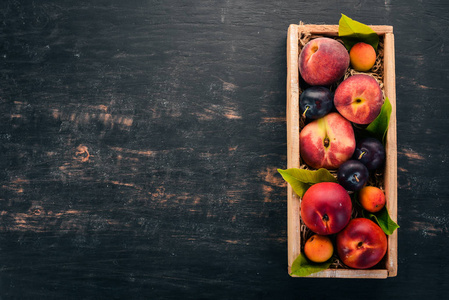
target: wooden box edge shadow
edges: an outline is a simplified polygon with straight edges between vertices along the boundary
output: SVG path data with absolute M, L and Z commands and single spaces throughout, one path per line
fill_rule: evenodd
M 300 164 L 299 134 L 300 130 L 299 119 L 299 73 L 298 66 L 299 48 L 298 44 L 300 31 L 307 31 L 319 35 L 338 36 L 338 25 L 301 25 L 291 24 L 288 29 L 287 44 L 287 110 L 286 114 L 287 130 L 287 168 L 299 168 Z M 370 26 L 377 34 L 384 37 L 384 94 L 388 97 L 392 107 L 388 133 L 386 139 L 386 160 L 384 178 L 385 192 L 387 200 L 387 208 L 393 221 L 397 222 L 397 141 L 395 63 L 394 36 L 392 26 Z M 353 269 L 329 269 L 309 275 L 308 277 L 331 278 L 384 278 L 396 276 L 398 267 L 397 252 L 397 229 L 393 234 L 388 236 L 388 246 L 386 256 L 386 269 L 380 269 L 359 270 Z M 300 217 L 300 199 L 289 185 L 287 185 L 287 214 L 288 266 L 288 272 L 290 275 L 293 262 L 301 252 Z

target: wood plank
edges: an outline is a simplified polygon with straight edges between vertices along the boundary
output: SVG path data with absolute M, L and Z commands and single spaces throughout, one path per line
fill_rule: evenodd
M 298 27 L 295 25 L 291 25 L 288 30 L 287 53 L 287 109 L 286 113 L 287 125 L 287 168 L 297 168 L 300 166 L 299 153 L 299 93 L 298 46 Z M 288 226 L 288 266 L 291 267 L 294 260 L 300 253 L 300 224 L 299 220 L 300 206 L 299 198 L 289 184 L 287 189 L 287 206 L 288 214 L 287 218 Z
M 317 24 L 336 24 L 342 11 L 360 21 L 372 24 L 394 22 L 396 56 L 398 204 L 398 254 L 399 276 L 380 284 L 381 293 L 401 299 L 446 299 L 449 273 L 445 267 L 444 252 L 449 246 L 449 186 L 443 178 L 448 166 L 449 102 L 447 98 L 449 1 L 399 1 L 364 2 L 362 7 L 344 0 L 337 5 L 316 5 L 299 1 L 207 1 L 127 1 L 106 1 L 4 1 L 2 7 L 1 88 L 0 233 L 0 299 L 176 299 L 211 299 L 295 297 L 321 299 L 332 295 L 333 300 L 347 299 L 349 290 L 338 280 L 314 280 L 294 280 L 287 275 L 287 186 L 275 168 L 287 168 L 286 133 L 286 41 L 288 25 L 302 20 Z M 373 283 L 369 280 L 350 280 L 350 294 L 370 298 L 380 297 L 380 291 L 370 293 Z M 419 22 L 432 26 L 412 26 Z
M 338 34 L 338 25 L 321 25 L 308 24 L 304 25 L 297 25 L 299 31 L 308 31 L 318 35 L 322 35 L 337 36 Z M 393 27 L 391 26 L 375 25 L 370 25 L 368 26 L 374 30 L 374 31 L 380 35 L 393 32 Z
M 323 271 L 312 274 L 306 277 L 319 278 L 352 278 L 375 279 L 384 279 L 388 277 L 388 271 L 383 269 L 367 270 L 341 269 L 328 269 Z M 294 275 L 291 277 L 299 277 Z
M 387 200 L 387 208 L 392 219 L 397 223 L 397 143 L 396 98 L 395 66 L 394 41 L 394 37 L 393 33 L 388 33 L 385 35 L 384 46 L 384 81 L 385 96 L 389 98 L 392 108 L 388 133 L 387 132 L 386 151 L 387 155 L 386 159 L 385 176 L 385 192 Z M 388 237 L 387 268 L 390 276 L 397 276 L 397 240 L 398 230 Z

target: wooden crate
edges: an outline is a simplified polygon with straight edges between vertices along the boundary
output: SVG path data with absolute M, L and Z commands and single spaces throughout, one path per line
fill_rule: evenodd
M 287 154 L 287 168 L 300 168 L 300 149 L 299 136 L 300 130 L 299 95 L 300 97 L 298 62 L 299 50 L 299 37 L 302 32 L 310 32 L 314 35 L 319 35 L 331 37 L 338 35 L 338 25 L 299 25 L 291 24 L 288 29 L 287 48 Z M 387 207 L 393 221 L 397 222 L 397 163 L 396 108 L 395 73 L 394 38 L 392 26 L 370 26 L 378 35 L 383 37 L 384 45 L 384 95 L 389 98 L 392 106 L 389 128 L 386 140 L 386 162 L 384 176 L 384 187 L 387 200 Z M 393 234 L 388 237 L 388 247 L 385 262 L 385 267 L 380 269 L 359 270 L 351 269 L 328 269 L 311 275 L 308 277 L 339 278 L 384 278 L 397 276 L 397 229 Z M 301 249 L 300 214 L 300 199 L 288 184 L 287 208 L 288 212 L 288 271 L 290 275 L 293 261 L 300 255 Z

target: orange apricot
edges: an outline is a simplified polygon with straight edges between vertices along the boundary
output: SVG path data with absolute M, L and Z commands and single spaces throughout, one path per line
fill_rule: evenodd
M 364 72 L 369 70 L 373 67 L 376 60 L 376 53 L 374 49 L 371 45 L 361 42 L 359 42 L 352 47 L 350 51 L 350 59 L 351 65 L 356 71 L 360 71 Z
M 305 244 L 304 249 L 304 253 L 308 259 L 314 262 L 319 263 L 325 262 L 331 258 L 333 254 L 334 248 L 332 242 L 328 236 L 319 235 L 315 234 L 308 239 Z
M 386 202 L 386 198 L 384 192 L 380 189 L 376 187 L 372 186 L 366 186 L 360 190 L 358 195 L 359 201 L 363 208 L 368 211 L 374 213 L 379 211 L 384 207 Z

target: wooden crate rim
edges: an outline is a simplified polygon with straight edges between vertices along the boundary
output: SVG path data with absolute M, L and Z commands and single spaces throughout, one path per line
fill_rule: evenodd
M 338 29 L 339 25 L 330 25 L 308 24 L 292 24 L 289 26 L 296 26 L 299 30 L 304 29 L 308 31 L 312 32 L 316 34 L 321 34 L 338 35 Z M 385 25 L 367 25 L 374 31 L 379 35 L 381 35 L 389 33 L 393 33 L 393 26 Z

